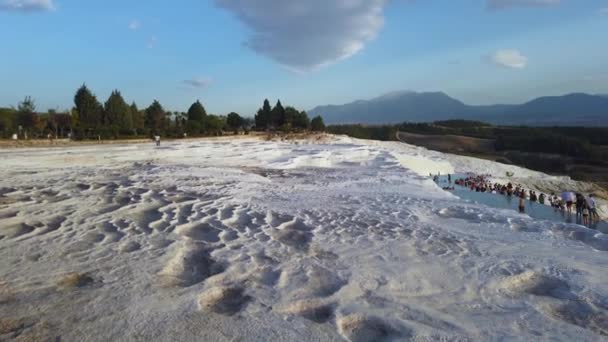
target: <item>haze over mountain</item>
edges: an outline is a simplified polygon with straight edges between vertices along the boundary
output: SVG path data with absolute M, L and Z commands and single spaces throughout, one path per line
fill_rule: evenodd
M 408 122 L 427 122 L 450 119 L 464 119 L 479 120 L 496 124 L 520 124 L 545 126 L 550 125 L 576 125 L 580 126 L 593 125 L 608 126 L 608 97 L 604 95 L 593 95 L 582 93 L 576 93 L 560 96 L 550 96 L 537 98 L 522 104 L 472 105 L 468 105 L 441 92 L 426 92 L 398 91 L 386 94 L 370 100 L 361 100 L 342 105 L 336 105 L 318 106 L 308 112 L 313 115 L 322 115 L 326 122 L 334 124 L 343 123 L 380 124 Z

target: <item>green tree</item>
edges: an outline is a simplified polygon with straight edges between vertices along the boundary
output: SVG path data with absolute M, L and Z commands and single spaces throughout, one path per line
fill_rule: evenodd
M 39 125 L 39 118 L 35 111 L 36 109 L 34 100 L 30 97 L 26 96 L 24 100 L 18 104 L 17 115 L 17 124 L 23 128 L 25 134 L 29 134 L 31 137 L 31 133 L 37 130 L 37 126 Z
M 270 126 L 276 128 L 278 128 L 282 126 L 285 122 L 285 110 L 283 106 L 282 105 L 280 100 L 278 100 L 277 103 L 271 112 Z
M 188 120 L 196 121 L 202 124 L 207 114 L 203 105 L 198 100 L 192 104 L 187 112 Z
M 104 110 L 105 124 L 111 126 L 115 126 L 119 127 L 122 131 L 130 131 L 133 127 L 133 122 L 132 117 L 131 110 L 128 104 L 126 103 L 118 90 L 114 90 L 106 102 L 105 101 Z
M 17 132 L 16 127 L 16 111 L 12 108 L 0 108 L 0 135 L 4 137 L 9 137 L 13 134 Z
M 284 127 L 295 128 L 294 123 L 295 118 L 297 117 L 299 113 L 298 110 L 291 106 L 289 106 L 285 108 L 285 113 L 283 122 L 282 126 Z
M 89 129 L 98 128 L 102 122 L 102 107 L 95 96 L 90 91 L 84 84 L 77 90 L 74 99 L 75 107 L 78 113 L 79 122 L 82 128 Z
M 310 121 L 306 112 L 304 111 L 300 112 L 294 113 L 293 121 L 291 126 L 295 129 L 305 130 L 309 129 L 310 125 Z
M 79 115 L 77 110 L 74 106 L 70 111 L 69 113 L 71 117 L 71 127 L 70 125 L 71 130 L 75 128 L 76 127 L 80 126 L 80 124 Z
M 317 116 L 311 120 L 311 127 L 312 131 L 320 132 L 325 130 L 325 125 L 323 120 L 321 116 Z
M 51 133 L 49 132 L 44 130 L 46 130 L 48 126 L 48 118 L 45 116 L 39 115 L 35 113 L 34 112 L 35 120 L 35 124 L 33 132 L 35 137 L 46 136 L 46 134 Z
M 229 114 L 228 115 L 226 121 L 228 128 L 232 130 L 237 134 L 239 129 L 242 128 L 242 127 L 244 123 L 244 119 L 238 114 L 233 112 Z
M 135 102 L 133 102 L 130 107 L 130 112 L 132 119 L 132 125 L 136 135 L 139 134 L 143 133 L 145 128 L 145 116 L 143 112 L 139 110 Z
M 157 100 L 153 100 L 155 101 L 145 110 L 145 127 L 149 129 L 153 133 L 159 134 L 163 132 L 165 128 L 166 113 L 161 104 Z
M 26 96 L 24 100 L 18 104 L 18 112 L 22 113 L 26 112 L 25 113 L 29 112 L 31 113 L 36 111 L 35 101 L 29 96 Z
M 57 117 L 57 111 L 54 109 L 48 109 L 46 115 L 46 124 L 45 131 L 52 134 L 56 137 L 58 136 L 58 128 L 56 119 Z
M 186 133 L 187 131 L 188 135 L 193 136 L 199 135 L 201 132 L 201 123 L 197 121 L 192 120 L 188 120 L 186 123 Z
M 271 123 L 270 121 L 271 119 L 271 107 L 269 102 L 267 98 L 264 101 L 263 107 L 259 109 L 256 115 L 255 116 L 255 125 L 257 130 L 263 130 L 268 129 Z
M 72 119 L 73 119 L 71 115 L 67 113 L 51 113 L 49 110 L 49 122 L 51 122 L 51 127 L 54 131 L 55 135 L 59 137 L 65 137 L 67 133 L 71 130 L 72 124 Z
M 222 132 L 225 126 L 226 126 L 226 122 L 224 118 L 214 115 L 207 115 L 205 119 L 205 126 L 208 134 L 217 136 L 222 135 Z

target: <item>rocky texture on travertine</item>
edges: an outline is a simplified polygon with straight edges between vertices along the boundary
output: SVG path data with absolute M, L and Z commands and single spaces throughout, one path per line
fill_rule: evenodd
M 607 337 L 608 288 L 606 279 L 608 240 L 604 234 L 571 224 L 535 220 L 517 213 L 464 202 L 436 186 L 423 170 L 453 172 L 463 165 L 473 170 L 491 165 L 431 152 L 404 145 L 337 138 L 312 143 L 303 141 L 219 140 L 172 143 L 156 148 L 148 144 L 79 147 L 1 152 L 0 182 L 0 340 L 144 340 L 223 341 L 348 340 L 352 341 L 435 340 L 535 340 L 596 341 Z

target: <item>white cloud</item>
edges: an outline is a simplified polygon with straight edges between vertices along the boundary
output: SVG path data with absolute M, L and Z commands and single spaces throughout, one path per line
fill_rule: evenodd
M 184 80 L 182 83 L 194 88 L 206 88 L 210 86 L 213 82 L 211 79 L 207 78 L 194 78 L 192 79 Z
M 489 57 L 490 61 L 496 65 L 503 67 L 514 69 L 523 69 L 527 66 L 528 58 L 519 51 L 510 49 L 506 49 L 504 50 L 499 50 L 494 53 Z
M 31 12 L 44 11 L 51 11 L 55 9 L 55 4 L 54 6 L 53 0 L 0 0 L 0 10 L 11 11 Z
M 608 7 L 604 7 L 606 8 L 601 8 L 599 11 L 600 14 L 603 15 L 608 16 Z
M 265 56 L 292 70 L 303 72 L 312 70 L 350 57 L 363 49 L 368 42 L 376 37 L 384 23 L 383 12 L 388 0 L 256 0 L 215 0 L 216 5 L 231 12 L 252 31 L 245 45 L 257 53 Z
M 487 0 L 488 8 L 496 10 L 505 9 L 516 7 L 547 7 L 556 6 L 560 4 L 562 0 Z
M 141 23 L 137 20 L 132 20 L 129 24 L 128 28 L 131 30 L 135 31 L 139 29 L 141 27 Z

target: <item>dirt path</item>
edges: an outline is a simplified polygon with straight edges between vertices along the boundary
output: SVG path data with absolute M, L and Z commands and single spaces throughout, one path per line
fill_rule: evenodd
M 117 144 L 134 144 L 153 143 L 153 139 L 127 139 L 105 140 L 93 140 L 75 141 L 67 139 L 56 139 L 51 141 L 47 139 L 33 139 L 29 140 L 0 140 L 0 149 L 27 148 L 42 148 L 55 147 L 78 146 L 112 145 Z M 201 137 L 177 139 L 163 139 L 162 142 L 173 142 L 178 141 L 183 142 L 203 140 L 232 139 L 243 139 L 260 136 L 262 134 L 255 133 L 247 135 L 227 135 L 216 137 Z

